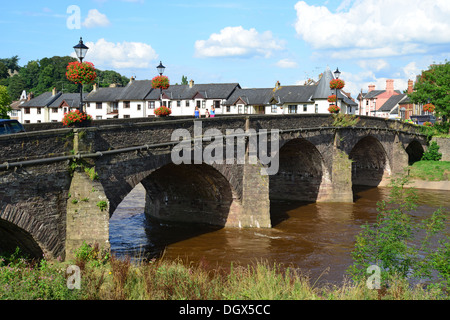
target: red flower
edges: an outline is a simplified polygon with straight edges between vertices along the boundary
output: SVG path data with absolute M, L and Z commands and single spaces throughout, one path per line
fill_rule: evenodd
M 164 76 L 157 76 L 152 79 L 152 88 L 157 89 L 157 88 L 168 89 L 170 85 L 170 83 L 168 77 Z
M 336 102 L 337 100 L 337 99 L 336 95 L 331 95 L 329 96 L 328 97 L 328 102 Z
M 85 62 L 81 63 L 77 61 L 76 62 L 72 62 L 68 64 L 66 74 L 67 79 L 77 84 L 79 83 L 84 84 L 88 84 L 93 82 L 97 76 L 94 65 L 89 62 Z
M 435 108 L 435 106 L 433 104 L 429 103 L 427 105 L 426 103 L 423 107 L 423 110 L 426 111 L 430 112 L 434 112 Z
M 332 113 L 339 113 L 340 109 L 338 106 L 334 105 L 330 105 L 328 109 L 329 112 Z
M 334 79 L 330 81 L 330 88 L 333 89 L 340 89 L 344 88 L 345 84 L 345 82 L 343 80 L 339 79 Z

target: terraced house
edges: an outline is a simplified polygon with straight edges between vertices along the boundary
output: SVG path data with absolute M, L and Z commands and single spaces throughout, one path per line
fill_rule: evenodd
M 327 113 L 330 104 L 327 100 L 328 96 L 335 94 L 335 90 L 330 90 L 329 83 L 334 77 L 328 67 L 317 83 L 313 82 L 309 84 L 282 86 L 278 80 L 273 88 L 241 88 L 240 83 L 197 84 L 192 80 L 186 85 L 172 85 L 166 90 L 152 89 L 150 80 L 136 80 L 132 78 L 125 87 L 114 86 L 99 89 L 96 84 L 91 92 L 84 95 L 85 111 L 95 119 L 154 117 L 154 110 L 162 105 L 171 108 L 173 116 L 192 116 L 196 107 L 200 109 L 201 116 L 205 116 L 206 110 L 210 111 L 214 106 L 216 115 L 250 114 Z M 29 106 L 33 105 L 34 108 L 42 108 L 47 104 L 52 116 L 40 117 L 36 110 L 25 119 L 29 122 L 61 121 L 65 112 L 77 107 L 79 102 L 79 94 L 63 94 L 54 92 L 46 93 L 27 102 Z M 345 91 L 337 90 L 338 104 L 342 113 L 355 114 L 358 105 Z M 22 103 L 22 113 L 25 109 L 27 105 Z

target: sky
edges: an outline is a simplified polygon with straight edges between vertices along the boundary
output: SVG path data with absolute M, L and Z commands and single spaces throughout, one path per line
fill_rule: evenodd
M 328 68 L 333 72 L 337 67 L 342 73 L 341 77 L 346 83 L 344 90 L 356 97 L 360 91 L 367 92 L 369 84 L 375 84 L 377 89 L 385 89 L 387 79 L 394 79 L 395 90 L 405 90 L 409 79 L 413 79 L 433 63 L 444 63 L 450 56 L 450 0 L 444 0 L 296 0 L 236 0 L 230 1 L 198 0 L 74 0 L 10 1 L 0 0 L 0 27 L 3 31 L 0 40 L 0 59 L 19 55 L 19 66 L 46 57 L 74 55 L 73 47 L 82 37 L 89 50 L 85 59 L 101 70 L 114 70 L 125 76 L 142 80 L 151 79 L 157 75 L 156 67 L 161 61 L 166 68 L 165 72 L 172 84 L 181 82 L 182 75 L 199 83 L 239 83 L 242 88 L 272 88 L 278 80 L 283 85 L 300 85 L 310 78 L 318 81 L 318 75 Z

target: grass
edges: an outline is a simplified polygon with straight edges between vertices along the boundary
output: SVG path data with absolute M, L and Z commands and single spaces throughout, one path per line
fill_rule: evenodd
M 426 161 L 422 160 L 415 163 L 409 167 L 409 178 L 414 179 L 432 181 L 450 181 L 450 161 Z
M 181 261 L 165 261 L 164 259 L 133 263 L 128 259 L 121 259 L 111 256 L 107 262 L 98 263 L 96 259 L 87 260 L 79 259 L 71 263 L 75 263 L 81 268 L 81 289 L 67 289 L 66 270 L 69 264 L 43 260 L 39 263 L 22 260 L 8 261 L 3 258 L 0 264 L 0 299 L 26 300 L 31 299 L 66 300 L 203 300 L 371 300 L 425 300 L 448 299 L 448 295 L 439 291 L 434 291 L 421 286 L 412 287 L 403 280 L 394 281 L 388 289 L 373 290 L 368 289 L 365 283 L 346 282 L 339 286 L 328 284 L 316 285 L 316 282 L 303 275 L 299 269 L 261 262 L 246 266 L 231 265 L 229 270 L 218 269 L 212 270 L 207 267 L 207 263 L 188 264 Z

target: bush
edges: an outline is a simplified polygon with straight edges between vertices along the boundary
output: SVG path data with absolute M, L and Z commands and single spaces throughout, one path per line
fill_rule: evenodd
M 423 155 L 421 160 L 426 160 L 437 161 L 441 160 L 443 154 L 439 153 L 439 147 L 436 141 L 432 141 L 428 149 Z

